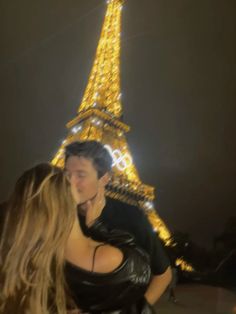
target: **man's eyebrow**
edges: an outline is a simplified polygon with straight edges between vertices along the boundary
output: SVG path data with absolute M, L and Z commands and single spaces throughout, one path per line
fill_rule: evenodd
M 70 171 L 67 169 L 65 169 L 65 172 L 69 173 L 73 173 L 86 174 L 87 172 L 88 171 L 82 170 L 74 170 Z

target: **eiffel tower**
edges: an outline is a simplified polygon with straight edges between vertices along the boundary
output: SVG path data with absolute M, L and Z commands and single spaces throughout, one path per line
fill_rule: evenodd
M 146 213 L 154 229 L 159 235 L 166 245 L 171 245 L 171 235 L 164 223 L 155 211 L 153 201 L 155 196 L 153 187 L 142 183 L 132 158 L 125 134 L 131 130 L 129 126 L 123 122 L 120 83 L 120 49 L 121 27 L 121 16 L 123 4 L 123 0 L 107 0 L 107 8 L 104 23 L 102 28 L 101 35 L 98 45 L 94 62 L 83 98 L 78 110 L 76 117 L 67 124 L 69 131 L 67 136 L 62 143 L 51 164 L 63 167 L 64 151 L 64 147 L 68 144 L 74 141 L 97 140 L 104 144 L 111 154 L 113 158 L 112 179 L 107 188 L 107 196 L 142 208 Z

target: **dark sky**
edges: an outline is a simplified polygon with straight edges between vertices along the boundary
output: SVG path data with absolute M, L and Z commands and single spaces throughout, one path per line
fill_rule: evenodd
M 222 230 L 227 218 L 235 214 L 236 204 L 236 122 L 236 0 L 127 0 L 123 12 L 122 39 L 122 92 L 125 122 L 132 127 L 128 139 L 135 162 L 143 181 L 156 187 L 158 196 L 156 204 L 160 215 L 171 229 L 190 233 L 195 240 L 202 244 L 209 244 L 214 236 Z M 92 64 L 105 12 L 105 0 L 42 0 L 38 1 L 26 0 L 2 1 L 0 5 L 1 37 L 0 64 L 0 131 L 1 137 L 0 160 L 1 168 L 0 199 L 4 199 L 11 189 L 16 178 L 26 168 L 37 162 L 49 160 L 57 149 L 66 133 L 65 124 L 74 117 L 82 96 Z

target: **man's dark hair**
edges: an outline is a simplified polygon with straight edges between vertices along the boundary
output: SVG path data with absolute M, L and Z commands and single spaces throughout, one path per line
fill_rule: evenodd
M 100 142 L 94 141 L 86 141 L 82 142 L 73 142 L 65 147 L 65 162 L 66 162 L 68 158 L 72 156 L 83 157 L 91 160 L 98 174 L 98 178 L 100 178 L 106 173 L 111 171 L 112 163 L 112 158 L 110 154 L 106 148 Z

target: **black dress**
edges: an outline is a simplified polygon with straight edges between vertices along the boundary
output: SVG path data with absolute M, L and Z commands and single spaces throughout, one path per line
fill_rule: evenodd
M 149 284 L 151 276 L 151 270 L 149 264 L 149 258 L 144 252 L 136 247 L 131 236 L 118 231 L 109 233 L 109 242 L 120 249 L 123 253 L 123 261 L 115 270 L 109 273 L 98 273 L 85 270 L 67 261 L 65 265 L 65 273 L 66 281 L 70 291 L 71 296 L 80 310 L 84 313 L 99 314 L 107 313 L 122 314 L 146 314 L 153 313 L 152 309 L 146 301 L 144 297 L 145 292 Z M 103 239 L 108 237 L 106 232 L 98 221 L 93 227 L 96 233 L 99 231 L 100 236 L 102 229 Z

